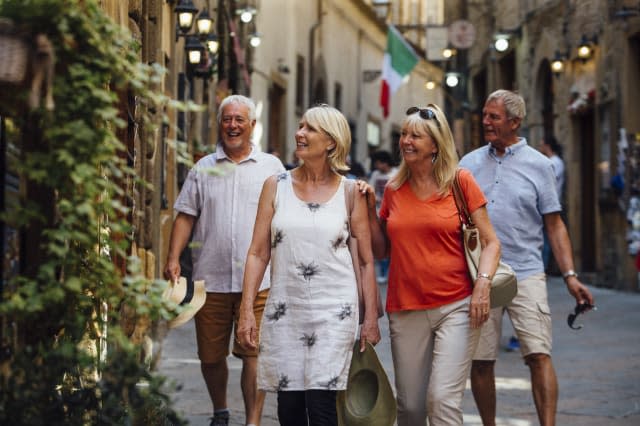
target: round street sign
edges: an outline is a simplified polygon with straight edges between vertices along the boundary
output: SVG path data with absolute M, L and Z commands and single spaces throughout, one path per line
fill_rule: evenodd
M 448 34 L 450 44 L 457 49 L 469 49 L 473 44 L 476 36 L 475 29 L 472 23 L 466 20 L 458 20 L 450 24 Z

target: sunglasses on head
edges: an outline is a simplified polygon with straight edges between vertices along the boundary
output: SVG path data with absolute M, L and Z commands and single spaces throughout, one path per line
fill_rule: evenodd
M 428 108 L 421 108 L 414 106 L 407 109 L 406 114 L 408 116 L 413 114 L 418 113 L 421 118 L 425 120 L 434 120 L 439 129 L 440 128 L 440 124 L 437 118 L 435 113 L 432 109 Z

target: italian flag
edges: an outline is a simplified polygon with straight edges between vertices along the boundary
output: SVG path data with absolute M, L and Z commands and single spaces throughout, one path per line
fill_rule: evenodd
M 404 77 L 409 74 L 416 65 L 418 61 L 418 56 L 395 27 L 389 26 L 387 42 L 387 47 L 384 56 L 382 70 L 381 83 L 380 104 L 383 109 L 383 115 L 385 118 L 389 115 L 390 99 L 401 85 Z

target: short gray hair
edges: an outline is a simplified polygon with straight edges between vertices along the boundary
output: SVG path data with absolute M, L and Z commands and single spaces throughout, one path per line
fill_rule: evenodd
M 217 114 L 217 121 L 220 125 L 222 116 L 222 112 L 227 105 L 234 103 L 248 107 L 248 117 L 250 121 L 256 120 L 256 106 L 253 100 L 249 98 L 242 95 L 230 95 L 223 99 L 218 109 Z
M 526 109 L 525 102 L 521 95 L 513 91 L 501 89 L 491 92 L 486 101 L 487 102 L 498 100 L 502 100 L 508 118 L 518 118 L 522 121 L 526 115 Z

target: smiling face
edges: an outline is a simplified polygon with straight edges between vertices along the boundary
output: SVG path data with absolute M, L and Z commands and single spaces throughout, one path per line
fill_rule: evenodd
M 329 151 L 335 147 L 335 143 L 332 138 L 319 128 L 311 124 L 303 118 L 300 122 L 298 129 L 295 134 L 296 145 L 296 149 L 295 153 L 298 158 L 302 160 L 309 160 L 313 158 L 326 157 Z
M 247 154 L 251 151 L 251 135 L 255 124 L 255 120 L 249 120 L 249 108 L 239 103 L 232 102 L 226 105 L 222 111 L 220 122 L 221 127 L 220 132 L 225 151 L 229 155 L 233 153 L 234 155 Z
M 485 141 L 491 143 L 492 146 L 500 152 L 504 152 L 505 148 L 517 142 L 517 132 L 519 127 L 520 119 L 516 117 L 509 118 L 503 101 L 499 99 L 487 101 L 483 109 L 483 116 L 482 121 Z
M 400 151 L 406 164 L 410 166 L 413 164 L 421 164 L 425 162 L 431 163 L 434 154 L 438 153 L 438 148 L 433 138 L 428 133 L 414 125 L 407 123 L 402 127 L 399 143 Z

